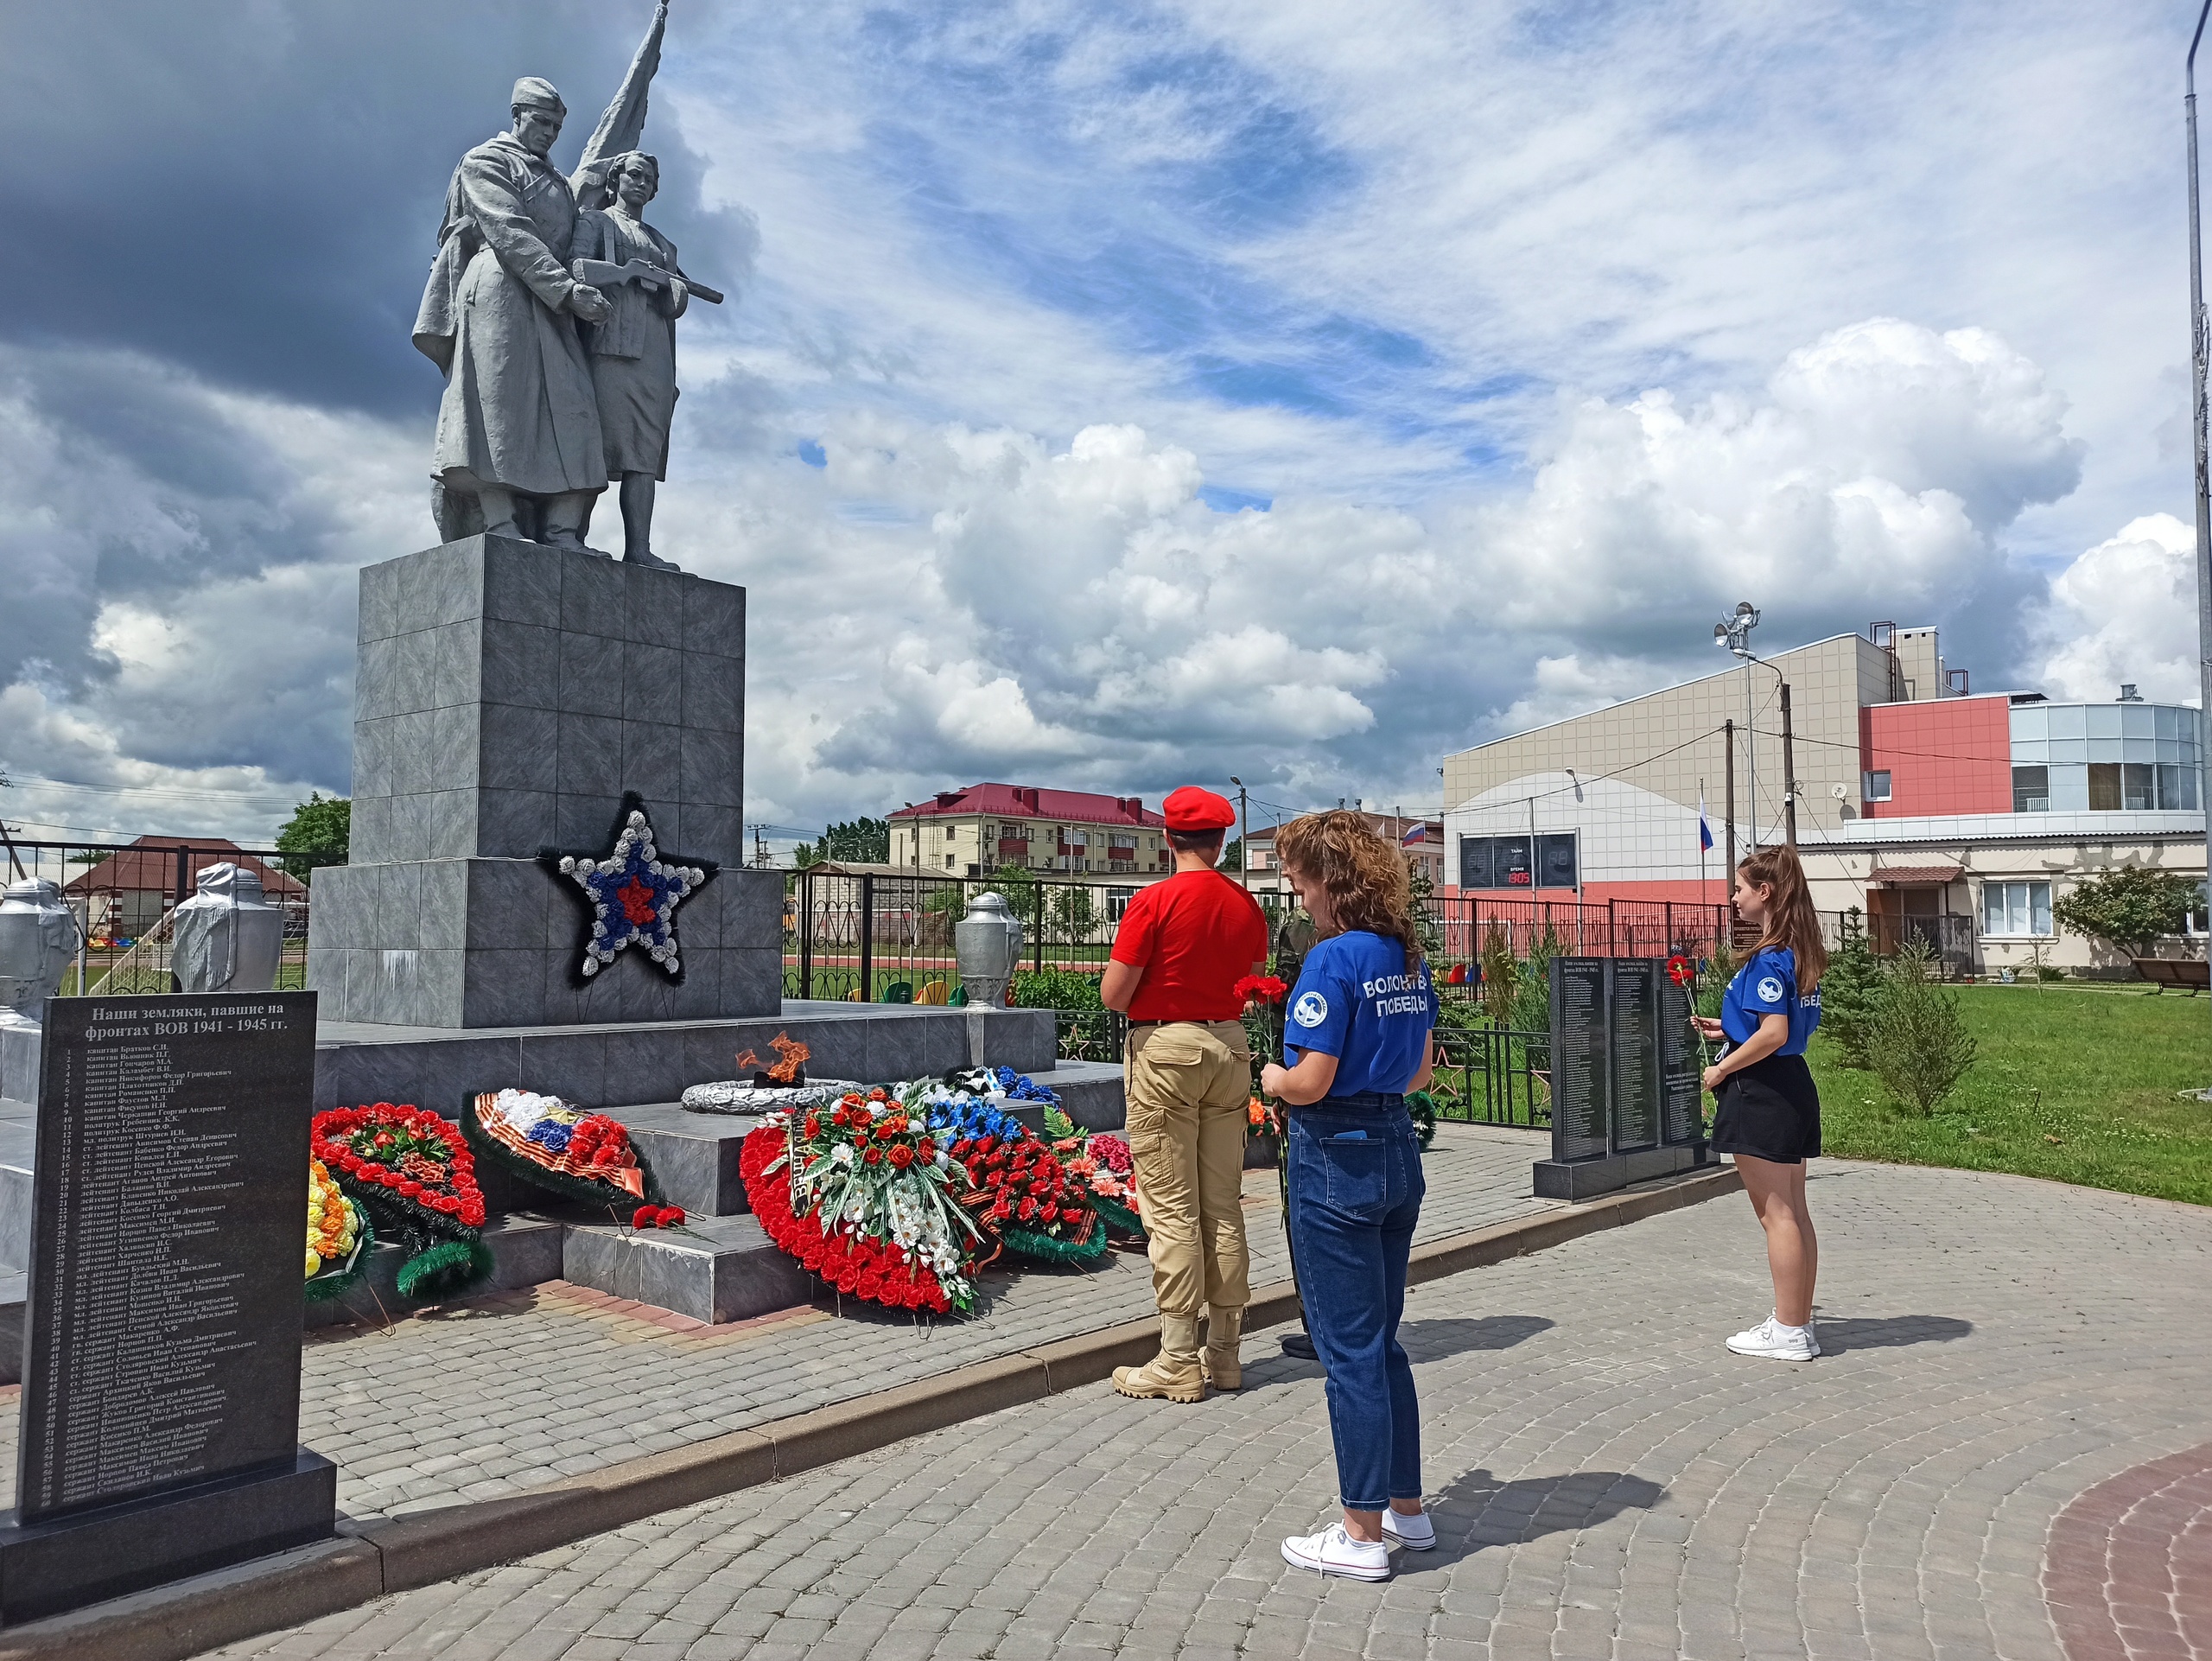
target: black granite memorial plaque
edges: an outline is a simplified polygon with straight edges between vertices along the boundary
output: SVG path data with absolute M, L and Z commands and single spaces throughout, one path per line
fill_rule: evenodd
M 1560 956 L 1551 959 L 1553 1158 L 1562 1162 L 1601 1156 L 1608 1151 L 1611 1100 L 1607 989 L 1608 959 Z
M 1662 1141 L 1669 1145 L 1696 1145 L 1703 1142 L 1701 1059 L 1695 1034 L 1689 1023 L 1691 1009 L 1688 990 L 1662 977 L 1659 988 L 1659 1053 L 1662 1078 Z
M 298 1448 L 302 1282 L 316 996 L 299 993 L 57 999 L 48 1004 L 38 1109 L 16 1510 L 0 1528 L 0 1620 L 15 1621 L 328 1536 L 334 1519 L 334 1467 Z
M 1656 1146 L 1660 1140 L 1661 1076 L 1657 1027 L 1657 983 L 1662 977 L 1658 962 L 1648 958 L 1622 958 L 1611 959 L 1607 987 L 1614 1111 L 1612 1151 L 1624 1152 Z

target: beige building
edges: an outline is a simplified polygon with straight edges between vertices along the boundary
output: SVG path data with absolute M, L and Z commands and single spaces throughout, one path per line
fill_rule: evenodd
M 1946 664 L 1936 629 L 1875 624 L 1866 634 L 1835 636 L 1446 757 L 1446 894 L 1484 904 L 1725 903 L 1730 854 L 1787 837 L 1791 810 L 1816 906 L 1832 916 L 1858 908 L 1879 950 L 1915 934 L 1931 942 L 1956 972 L 1995 973 L 2040 965 L 2094 971 L 2125 968 L 2113 947 L 2059 932 L 2052 909 L 2078 881 L 2123 864 L 2203 875 L 2205 822 L 2197 798 L 2203 721 L 2190 706 L 2149 704 L 2126 685 L 2111 703 L 2056 702 L 2033 690 L 1974 693 L 1967 673 Z M 1785 770 L 1781 684 L 1789 685 L 1793 769 Z M 2202 953 L 2199 935 L 2167 943 L 2167 951 Z
M 1145 809 L 1141 799 L 987 783 L 939 793 L 930 802 L 910 804 L 889 815 L 891 865 L 920 875 L 985 877 L 1001 865 L 1018 865 L 1042 874 L 1155 878 L 1173 869 L 1160 814 Z

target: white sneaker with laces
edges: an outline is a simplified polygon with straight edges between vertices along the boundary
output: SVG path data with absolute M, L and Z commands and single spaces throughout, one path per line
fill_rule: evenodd
M 1382 1529 L 1386 1543 L 1395 1543 L 1410 1550 L 1426 1551 L 1435 1549 L 1436 1537 L 1432 1521 L 1426 1513 L 1407 1516 L 1387 1507 L 1382 1514 Z
M 1727 1339 L 1727 1348 L 1740 1355 L 1796 1362 L 1808 1361 L 1821 1353 L 1811 1328 L 1793 1328 L 1783 1326 L 1771 1315 L 1760 1325 Z
M 1339 1522 L 1311 1537 L 1290 1537 L 1282 1542 L 1282 1556 L 1293 1566 L 1317 1570 L 1320 1573 L 1369 1581 L 1386 1580 L 1390 1575 L 1388 1546 L 1384 1542 L 1363 1542 L 1352 1539 Z

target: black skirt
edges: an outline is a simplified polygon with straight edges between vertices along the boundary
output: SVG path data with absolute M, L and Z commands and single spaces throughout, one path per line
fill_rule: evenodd
M 1816 1087 L 1803 1056 L 1775 1054 L 1728 1075 L 1717 1093 L 1711 1146 L 1715 1152 L 1751 1156 L 1778 1163 L 1797 1163 L 1821 1154 L 1820 1110 Z

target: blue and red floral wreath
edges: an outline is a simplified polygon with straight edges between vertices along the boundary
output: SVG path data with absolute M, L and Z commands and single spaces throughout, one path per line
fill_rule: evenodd
M 677 909 L 715 876 L 720 869 L 714 862 L 660 851 L 642 797 L 632 792 L 624 793 L 606 852 L 542 848 L 537 860 L 581 906 L 584 932 L 569 977 L 573 986 L 590 986 L 624 951 L 636 946 L 674 984 L 684 978 L 676 922 Z

